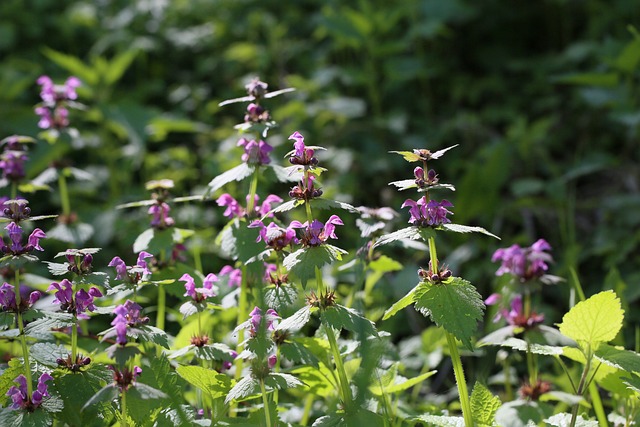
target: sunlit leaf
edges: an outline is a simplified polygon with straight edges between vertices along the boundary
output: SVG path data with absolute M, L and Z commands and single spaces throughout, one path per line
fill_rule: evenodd
M 252 175 L 255 170 L 255 166 L 246 163 L 242 163 L 237 166 L 229 170 L 224 172 L 213 179 L 212 179 L 208 185 L 208 189 L 204 197 L 206 198 L 209 194 L 213 193 L 227 184 L 234 181 L 240 181 Z
M 493 395 L 488 388 L 481 383 L 476 382 L 470 397 L 471 411 L 474 419 L 479 425 L 492 426 L 495 424 L 495 416 L 496 412 L 501 405 L 501 401 L 499 397 Z
M 469 226 L 462 225 L 449 223 L 450 224 L 443 224 L 440 226 L 446 230 L 455 232 L 460 233 L 481 233 L 495 238 L 500 240 L 500 238 L 481 227 Z

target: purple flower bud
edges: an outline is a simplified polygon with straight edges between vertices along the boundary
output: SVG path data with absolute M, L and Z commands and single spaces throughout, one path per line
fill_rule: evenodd
M 242 279 L 242 271 L 233 267 L 229 265 L 224 265 L 218 274 L 218 276 L 228 276 L 228 287 L 240 287 Z
M 115 267 L 116 271 L 116 280 L 122 280 L 126 278 L 127 276 L 127 267 L 125 263 L 120 257 L 116 256 L 109 262 L 108 266 L 111 267 Z
M 510 274 L 522 282 L 525 282 L 543 276 L 548 269 L 548 263 L 552 262 L 552 256 L 544 251 L 552 250 L 550 246 L 544 239 L 540 239 L 529 247 L 523 248 L 515 244 L 507 248 L 501 248 L 495 251 L 492 257 L 493 262 L 500 261 L 501 264 L 495 275 Z
M 270 355 L 267 360 L 269 369 L 273 369 L 277 362 L 277 356 L 275 355 Z
M 32 246 L 35 250 L 41 251 L 45 250 L 39 245 L 39 240 L 46 237 L 46 235 L 41 229 L 37 228 L 33 230 L 28 239 L 28 245 Z

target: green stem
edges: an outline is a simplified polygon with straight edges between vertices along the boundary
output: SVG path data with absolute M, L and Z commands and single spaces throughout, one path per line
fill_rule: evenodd
M 303 411 L 303 415 L 300 424 L 305 427 L 308 423 L 310 416 L 311 411 L 313 404 L 314 399 L 312 394 L 308 394 L 306 398 Z
M 586 385 L 589 371 L 590 371 L 592 359 L 592 353 L 590 348 L 588 347 L 586 357 L 586 364 L 581 377 L 577 390 L 577 395 L 582 396 L 585 390 Z M 577 419 L 579 407 L 579 403 L 576 403 L 572 411 L 572 416 L 570 424 L 570 427 L 575 427 Z
M 436 246 L 434 237 L 430 237 L 428 241 L 429 246 L 429 250 L 431 265 L 431 273 L 436 274 L 438 273 L 438 262 Z
M 70 202 L 66 180 L 64 173 L 64 170 L 61 170 L 58 175 L 58 181 L 62 211 L 62 216 L 67 217 L 71 214 Z
M 321 317 L 322 322 L 324 326 L 333 356 L 338 374 L 342 399 L 346 408 L 350 408 L 352 404 L 352 400 L 351 391 L 345 369 L 342 360 L 340 352 L 333 329 L 323 314 Z
M 128 427 L 127 407 L 126 396 L 126 391 L 122 391 L 121 396 L 121 415 L 122 419 L 121 423 L 122 427 Z
M 11 187 L 11 199 L 14 200 L 16 199 L 17 195 L 17 184 L 16 182 L 12 182 Z
M 596 414 L 597 419 L 600 427 L 608 427 L 609 424 L 607 418 L 599 392 L 597 386 L 594 381 L 589 384 L 589 391 L 591 398 L 593 408 Z
M 505 388 L 506 401 L 513 401 L 513 389 L 511 381 L 510 368 L 511 366 L 508 355 L 504 360 L 504 376 L 505 380 L 504 384 Z
M 247 203 L 247 217 L 254 215 L 255 201 L 255 196 L 257 192 L 258 176 L 258 167 L 256 167 L 251 179 Z
M 74 313 L 74 322 L 72 326 L 71 343 L 71 359 L 72 363 L 75 363 L 77 354 L 77 350 L 78 344 L 77 345 L 78 337 L 78 320 L 76 315 Z
M 463 368 L 455 337 L 447 331 L 445 331 L 449 349 L 450 355 L 453 365 L 454 372 L 459 394 L 465 426 L 470 427 L 474 426 L 469 396 Z
M 33 389 L 31 372 L 30 368 L 29 353 L 25 335 L 24 332 L 24 323 L 22 317 L 22 313 L 20 310 L 21 301 L 20 286 L 20 274 L 17 269 L 15 272 L 15 283 L 14 288 L 16 304 L 18 308 L 16 313 L 20 339 L 24 363 L 24 369 L 27 385 L 27 392 L 29 397 L 32 396 Z
M 157 314 L 156 327 L 160 329 L 164 330 L 165 322 L 166 300 L 166 290 L 164 289 L 164 285 L 160 284 L 158 287 L 158 301 Z
M 238 313 L 236 325 L 241 324 L 248 316 L 247 310 L 248 294 L 247 268 L 245 264 L 241 267 L 242 273 L 241 278 Z M 241 358 L 235 358 L 235 364 L 236 368 L 235 375 L 235 380 L 237 381 L 241 380 L 244 362 Z M 239 355 L 243 350 L 242 346 L 245 336 L 245 330 L 241 328 L 238 332 L 238 342 L 236 351 Z M 230 416 L 234 418 L 236 414 L 235 407 L 235 402 L 230 409 Z
M 265 413 L 266 426 L 268 427 L 272 427 L 268 401 L 265 385 L 263 377 L 262 379 L 261 377 L 260 382 L 261 391 L 262 395 L 263 405 Z
M 526 353 L 527 365 L 529 373 L 529 384 L 534 387 L 537 383 L 537 369 L 536 365 L 535 356 L 531 350 L 530 344 L 527 340 L 527 348 Z

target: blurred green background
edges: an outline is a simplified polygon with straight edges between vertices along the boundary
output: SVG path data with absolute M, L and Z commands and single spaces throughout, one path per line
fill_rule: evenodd
M 257 75 L 273 90 L 294 86 L 298 91 L 269 100 L 266 105 L 280 127 L 269 141 L 275 148 L 273 159 L 281 159 L 290 148 L 287 136 L 298 129 L 310 144 L 330 149 L 321 160 L 330 171 L 322 177 L 326 195 L 355 205 L 399 207 L 413 192 L 399 195 L 387 182 L 411 178 L 413 166 L 387 151 L 460 145 L 432 164 L 444 182 L 455 184 L 457 192 L 444 195 L 454 203 L 454 222 L 482 226 L 503 238 L 499 242 L 476 236 L 448 236 L 440 244 L 454 273 L 470 279 L 487 296 L 494 281 L 490 256 L 496 248 L 516 243 L 527 245 L 542 237 L 550 242 L 556 262 L 550 273 L 566 277 L 569 283 L 547 291 L 548 311 L 564 312 L 566 305 L 554 307 L 555 296 L 568 297 L 574 268 L 588 295 L 609 287 L 625 294 L 628 304 L 640 298 L 640 69 L 640 7 L 636 0 L 577 0 L 501 1 L 441 0 L 367 1 L 131 0 L 1 0 L 0 15 L 0 138 L 14 134 L 38 135 L 34 105 L 39 101 L 36 77 L 46 73 L 59 83 L 72 73 L 83 81 L 79 99 L 88 109 L 71 117 L 83 137 L 73 143 L 40 143 L 30 154 L 29 175 L 35 177 L 54 161 L 64 160 L 93 174 L 93 181 L 71 181 L 72 204 L 80 219 L 97 230 L 83 245 L 103 247 L 104 266 L 114 254 L 129 256 L 134 238 L 149 225 L 145 209 L 114 211 L 116 204 L 147 198 L 143 183 L 150 179 L 171 178 L 176 182 L 175 195 L 201 194 L 211 178 L 240 162 L 233 125 L 242 121 L 245 104 L 218 107 L 219 101 L 244 95 L 244 84 Z M 212 240 L 223 221 L 219 207 L 212 202 L 173 208 L 179 225 L 199 227 L 203 253 L 214 253 Z M 59 199 L 55 190 L 30 196 L 35 213 L 58 211 Z M 414 272 L 387 278 L 391 285 L 406 289 L 415 284 Z M 426 264 L 426 256 L 391 248 L 409 265 Z M 270 190 L 286 197 L 287 185 L 274 185 Z M 640 314 L 631 311 L 627 320 L 638 324 Z M 208 257 L 204 263 L 212 268 L 220 262 Z M 397 222 L 400 228 L 408 216 L 404 211 Z

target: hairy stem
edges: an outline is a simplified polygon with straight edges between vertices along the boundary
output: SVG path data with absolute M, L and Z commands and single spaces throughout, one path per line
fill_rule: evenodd
M 121 423 L 122 427 L 128 427 L 127 407 L 126 396 L 126 391 L 123 390 L 121 393 L 121 416 L 122 418 Z
M 586 388 L 588 375 L 591 367 L 592 357 L 592 352 L 590 346 L 587 350 L 586 359 L 586 364 L 581 377 L 577 390 L 577 395 L 582 396 Z M 579 402 L 573 406 L 572 415 L 570 425 L 570 427 L 575 427 L 577 420 L 578 413 L 579 409 Z
M 165 322 L 166 300 L 166 290 L 164 289 L 164 285 L 160 284 L 158 287 L 158 301 L 156 327 L 160 329 L 164 330 Z
M 272 427 L 268 401 L 265 384 L 263 378 L 261 378 L 260 381 L 260 386 L 262 395 L 263 405 L 265 413 L 265 417 L 266 425 L 268 427 Z
M 20 310 L 21 301 L 20 286 L 20 274 L 17 269 L 15 272 L 15 283 L 14 287 L 17 310 L 17 321 L 24 363 L 24 372 L 26 379 L 28 396 L 31 397 L 33 389 L 31 372 L 30 368 L 29 353 L 26 340 L 26 337 L 24 333 L 24 324 L 21 311 Z
M 62 215 L 67 218 L 71 212 L 69 195 L 65 176 L 63 170 L 61 170 L 58 175 L 58 181 L 62 211 Z
M 455 337 L 447 331 L 445 331 L 451 359 L 453 364 L 454 373 L 458 389 L 465 427 L 472 427 L 474 426 L 468 390 L 465 378 L 462 364 Z
M 342 360 L 337 341 L 332 328 L 323 314 L 321 319 L 326 331 L 328 339 L 338 374 L 342 399 L 346 408 L 352 407 L 352 400 L 351 391 L 345 369 Z
M 313 404 L 314 398 L 312 394 L 308 394 L 305 401 L 304 405 L 303 414 L 300 424 L 303 426 L 307 425 L 309 420 L 311 411 Z

